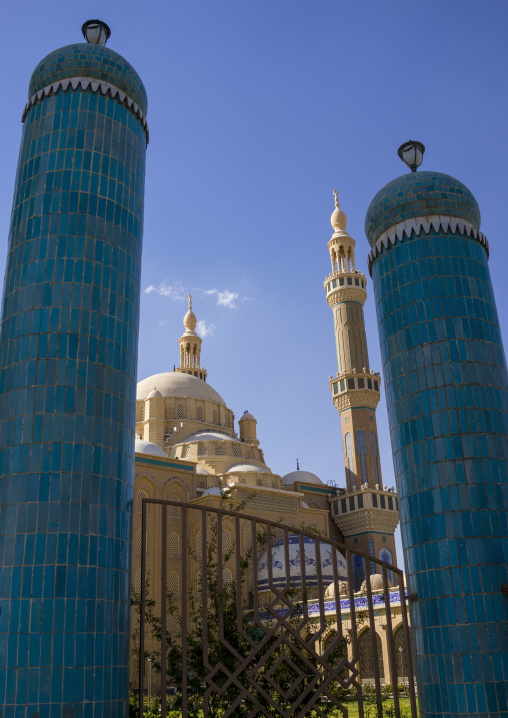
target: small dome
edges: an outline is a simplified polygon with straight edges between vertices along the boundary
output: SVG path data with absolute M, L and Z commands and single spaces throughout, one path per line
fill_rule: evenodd
M 302 559 L 300 555 L 300 535 L 291 533 L 288 538 L 289 572 L 286 567 L 286 555 L 284 538 L 274 542 L 271 548 L 271 557 L 273 584 L 276 589 L 283 589 L 290 580 L 291 586 L 301 586 L 301 569 Z M 305 535 L 304 540 L 304 554 L 303 561 L 306 572 L 306 581 L 307 587 L 318 586 L 315 540 Z M 320 541 L 320 554 L 322 570 L 322 582 L 326 585 L 334 581 L 333 558 L 333 547 L 324 541 Z M 270 590 L 268 567 L 269 560 L 267 551 L 263 551 L 258 563 L 258 590 Z M 335 550 L 335 559 L 339 579 L 347 580 L 347 567 L 344 557 L 339 551 Z
M 321 485 L 324 483 L 316 475 L 310 472 L 297 470 L 289 473 L 282 477 L 282 485 L 285 486 L 293 485 L 296 482 L 308 483 L 313 484 Z
M 247 411 L 246 410 L 240 419 L 239 422 L 246 420 L 255 421 L 257 421 L 252 414 Z
M 206 441 L 211 440 L 215 441 L 220 440 L 234 442 L 238 443 L 239 439 L 234 436 L 230 436 L 224 432 L 211 430 L 204 430 L 192 434 L 182 439 L 178 444 L 189 443 L 200 441 Z
M 140 439 L 136 439 L 135 444 L 135 453 L 138 453 L 156 456 L 167 459 L 168 458 L 162 448 L 158 446 L 153 443 Z
M 267 469 L 253 464 L 245 463 L 237 463 L 228 468 L 225 473 L 249 472 L 268 473 L 270 472 Z
M 156 389 L 154 389 L 148 394 L 147 399 L 158 398 L 162 399 L 163 397 L 161 393 Z
M 198 465 L 196 468 L 196 474 L 209 476 L 210 474 L 210 472 L 206 470 L 206 468 L 201 465 Z
M 340 208 L 336 208 L 332 214 L 330 219 L 332 227 L 336 231 L 345 231 L 347 224 L 347 218 L 344 212 Z
M 140 108 L 146 117 L 147 111 L 147 97 L 145 88 L 138 74 L 129 62 L 120 55 L 107 47 L 85 43 L 79 43 L 66 46 L 53 51 L 41 60 L 34 70 L 30 80 L 28 98 L 45 87 L 60 80 L 73 77 L 91 77 L 100 81 L 107 82 L 125 92 Z
M 481 217 L 478 203 L 469 189 L 457 179 L 442 173 L 429 171 L 407 173 L 384 186 L 375 196 L 368 207 L 365 222 L 365 230 L 370 246 L 374 247 L 380 235 L 395 224 L 413 217 L 433 215 L 444 215 L 457 217 L 471 223 L 476 229 L 480 228 Z
M 384 586 L 382 574 L 375 573 L 370 576 L 371 585 L 371 589 L 374 591 L 383 590 Z M 366 581 L 362 582 L 361 591 L 365 592 L 367 589 Z M 392 585 L 389 580 L 387 582 L 389 587 L 393 586 Z
M 211 487 L 207 489 L 201 494 L 201 496 L 212 495 L 220 496 L 222 495 L 221 491 L 219 487 Z
M 137 387 L 137 400 L 145 399 L 155 386 L 161 393 L 163 397 L 171 397 L 184 398 L 188 397 L 212 401 L 221 404 L 225 406 L 225 402 L 219 394 L 207 383 L 203 380 L 183 372 L 166 372 L 151 376 L 138 382 Z
M 343 581 L 339 581 L 338 588 L 339 586 L 339 594 L 347 596 L 349 592 L 349 587 L 347 582 Z M 330 583 L 325 592 L 325 598 L 335 598 L 335 582 Z
M 310 507 L 307 502 L 303 501 L 301 502 L 302 508 L 304 508 L 309 509 Z

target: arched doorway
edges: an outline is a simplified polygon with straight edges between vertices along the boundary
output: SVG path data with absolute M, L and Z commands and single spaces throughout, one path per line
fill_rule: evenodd
M 396 657 L 397 677 L 399 683 L 407 683 L 408 679 L 408 675 L 407 652 L 404 637 L 403 628 L 401 624 L 394 632 L 394 644 Z
M 375 669 L 373 649 L 372 644 L 371 629 L 367 628 L 360 636 L 358 640 L 360 663 L 360 677 L 363 682 L 372 683 L 375 678 Z M 375 637 L 380 678 L 382 683 L 384 683 L 384 669 L 382 645 L 379 635 L 375 632 Z

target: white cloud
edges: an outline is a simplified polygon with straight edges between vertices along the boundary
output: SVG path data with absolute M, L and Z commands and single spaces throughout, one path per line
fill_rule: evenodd
M 214 288 L 209 290 L 203 290 L 205 295 L 213 295 L 217 297 L 217 305 L 225 306 L 232 309 L 236 307 L 236 301 L 240 295 L 227 289 L 223 291 L 218 290 Z
M 208 324 L 203 320 L 197 320 L 196 331 L 201 338 L 205 338 L 207 336 L 213 335 L 215 330 L 215 324 Z
M 158 322 L 158 325 L 162 327 L 164 327 L 168 322 L 168 320 L 162 320 Z
M 187 295 L 181 283 L 177 282 L 172 284 L 167 280 L 163 280 L 158 286 L 150 285 L 144 289 L 143 294 L 149 294 L 156 293 L 161 296 L 175 300 L 182 301 L 187 299 Z

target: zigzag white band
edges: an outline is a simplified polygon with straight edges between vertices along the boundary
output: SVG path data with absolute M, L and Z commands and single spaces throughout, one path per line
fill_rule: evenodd
M 489 242 L 482 232 L 474 228 L 472 224 L 458 217 L 442 215 L 429 215 L 414 218 L 397 223 L 382 233 L 368 256 L 368 265 L 369 273 L 372 277 L 372 263 L 380 254 L 398 241 L 403 242 L 405 238 L 409 238 L 413 232 L 417 235 L 422 233 L 429 234 L 432 228 L 436 232 L 457 232 L 462 235 L 471 236 L 484 247 L 488 258 L 489 254 Z
M 33 95 L 29 100 L 25 106 L 22 117 L 24 123 L 29 109 L 44 98 L 57 93 L 60 89 L 64 92 L 71 88 L 75 91 L 80 85 L 83 91 L 89 89 L 95 93 L 100 91 L 104 95 L 108 94 L 122 104 L 129 108 L 140 121 L 145 131 L 147 145 L 149 140 L 149 133 L 147 121 L 142 111 L 136 103 L 124 92 L 112 84 L 92 78 L 86 77 L 73 77 L 60 80 L 45 87 Z

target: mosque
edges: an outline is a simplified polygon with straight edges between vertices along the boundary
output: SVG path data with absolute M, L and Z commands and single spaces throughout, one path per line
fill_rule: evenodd
M 246 410 L 241 416 L 236 430 L 234 413 L 222 397 L 210 384 L 201 360 L 202 340 L 196 332 L 197 321 L 189 294 L 188 310 L 183 319 L 184 331 L 179 340 L 180 366 L 140 380 L 137 385 L 133 538 L 133 594 L 141 591 L 142 499 L 152 498 L 219 506 L 224 489 L 236 502 L 245 501 L 245 512 L 265 520 L 278 521 L 313 531 L 396 565 L 394 533 L 398 522 L 397 496 L 394 490 L 383 485 L 377 438 L 376 408 L 380 398 L 380 374 L 370 370 L 363 312 L 367 282 L 365 275 L 355 269 L 355 241 L 346 230 L 347 219 L 340 207 L 335 190 L 335 209 L 330 220 L 334 231 L 328 243 L 332 269 L 324 284 L 327 302 L 333 311 L 339 371 L 329 381 L 333 401 L 340 414 L 345 464 L 345 487 L 339 488 L 332 482 L 327 483 L 310 471 L 297 469 L 280 477 L 269 468 L 258 438 L 256 418 Z M 186 537 L 182 536 L 178 508 L 173 507 L 174 525 L 169 527 L 169 555 L 168 590 L 174 596 L 181 597 L 181 558 L 188 544 L 195 550 L 201 546 L 201 525 L 198 519 L 190 526 Z M 159 519 L 154 515 L 147 521 L 146 554 L 147 567 L 156 582 L 161 559 Z M 349 569 L 341 555 L 338 562 L 342 579 L 352 578 L 361 603 L 361 589 L 364 582 L 363 562 L 355 556 Z M 385 682 L 390 683 L 385 635 L 382 630 L 384 607 L 376 611 L 378 622 L 378 660 L 386 669 Z M 258 559 L 258 590 L 262 595 L 267 576 L 267 552 Z M 396 640 L 401 618 L 398 597 L 393 595 L 392 616 Z M 226 549 L 233 545 L 233 527 L 224 524 L 222 543 Z M 190 580 L 199 583 L 201 575 L 199 561 L 192 564 Z M 333 589 L 326 594 L 327 612 L 335 612 Z M 278 552 L 284 553 L 280 542 L 274 546 L 272 558 L 275 578 Z M 224 568 L 224 583 L 235 582 L 234 569 Z M 381 575 L 372 576 L 372 589 L 380 591 L 383 587 Z M 348 599 L 342 599 L 341 605 L 344 621 L 348 620 Z M 169 616 L 169 631 L 178 632 L 177 619 Z M 312 590 L 312 575 L 309 570 L 310 598 L 323 600 Z M 372 648 L 368 630 L 364 636 L 367 655 Z M 298 550 L 298 541 L 290 542 L 290 556 Z M 132 624 L 135 632 L 138 619 L 133 609 Z M 370 673 L 364 653 L 364 677 Z M 138 663 L 133 659 L 131 669 L 131 681 Z

